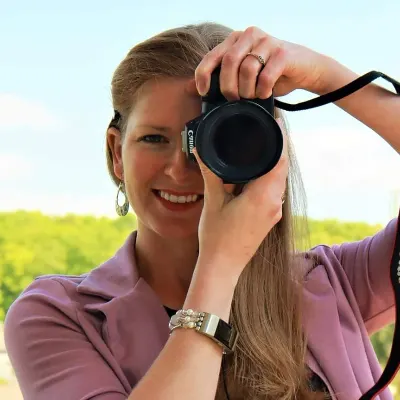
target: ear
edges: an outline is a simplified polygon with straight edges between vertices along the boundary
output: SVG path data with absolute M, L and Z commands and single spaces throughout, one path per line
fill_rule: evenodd
M 122 151 L 122 140 L 121 133 L 118 129 L 114 127 L 110 127 L 107 131 L 107 145 L 110 157 L 112 160 L 114 173 L 119 180 L 123 181 L 123 174 Z
M 184 87 L 186 93 L 191 96 L 200 96 L 198 91 L 197 88 L 195 79 L 194 78 L 192 79 L 188 79 Z

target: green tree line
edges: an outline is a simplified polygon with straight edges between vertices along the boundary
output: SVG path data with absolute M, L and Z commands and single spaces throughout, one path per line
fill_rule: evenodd
M 129 214 L 123 218 L 114 219 L 103 217 L 69 215 L 63 216 L 48 216 L 38 212 L 17 211 L 13 212 L 0 213 L 0 321 L 4 319 L 6 313 L 11 304 L 26 286 L 30 284 L 36 276 L 47 274 L 71 274 L 78 275 L 89 271 L 113 255 L 122 244 L 130 232 L 135 229 L 137 225 L 135 215 Z M 311 247 L 320 244 L 332 244 L 359 240 L 378 232 L 383 226 L 363 223 L 346 223 L 335 220 L 308 220 L 310 236 L 309 243 Z M 390 351 L 394 326 L 392 325 L 371 336 L 372 342 L 380 361 L 384 366 Z M 398 382 L 398 392 L 400 392 L 400 386 Z

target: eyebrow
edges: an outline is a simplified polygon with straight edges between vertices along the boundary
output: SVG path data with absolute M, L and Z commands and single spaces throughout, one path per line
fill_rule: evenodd
M 148 128 L 159 131 L 164 132 L 171 132 L 172 129 L 170 127 L 158 125 L 146 124 L 139 124 L 141 125 L 137 125 L 136 128 Z

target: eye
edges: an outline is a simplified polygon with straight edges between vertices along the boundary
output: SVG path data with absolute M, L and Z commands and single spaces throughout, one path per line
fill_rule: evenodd
M 153 134 L 149 135 L 145 135 L 139 138 L 138 142 L 155 143 L 168 143 L 168 141 L 166 137 L 162 135 L 158 134 Z

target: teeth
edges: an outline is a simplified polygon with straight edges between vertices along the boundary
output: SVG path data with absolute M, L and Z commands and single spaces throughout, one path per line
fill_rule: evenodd
M 185 203 L 194 202 L 198 199 L 198 195 L 197 194 L 193 194 L 188 196 L 177 196 L 170 194 L 167 193 L 163 191 L 158 191 L 159 195 L 166 200 L 167 200 L 174 203 Z

